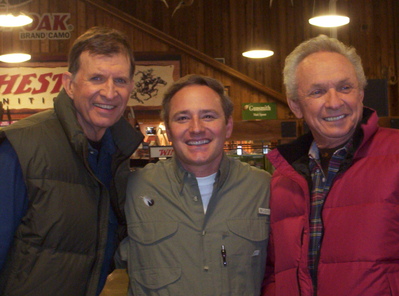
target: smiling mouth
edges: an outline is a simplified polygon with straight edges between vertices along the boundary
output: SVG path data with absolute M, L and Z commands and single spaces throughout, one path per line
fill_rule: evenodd
M 339 120 L 347 116 L 345 115 L 339 115 L 341 116 L 329 117 L 324 118 L 325 121 L 331 122 Z
M 210 143 L 210 140 L 206 139 L 207 140 L 193 140 L 186 142 L 187 145 L 192 146 L 197 146 Z
M 115 108 L 116 108 L 116 106 L 103 104 L 94 103 L 93 105 L 99 108 L 107 110 L 111 110 Z

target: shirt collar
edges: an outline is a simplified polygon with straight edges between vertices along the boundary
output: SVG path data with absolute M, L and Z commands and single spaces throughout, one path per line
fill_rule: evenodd
M 228 157 L 224 154 L 223 155 L 220 166 L 215 179 L 215 182 L 222 185 L 227 178 L 229 172 L 230 164 Z M 175 173 L 177 178 L 180 183 L 184 183 L 186 177 L 194 179 L 196 178 L 194 174 L 184 169 L 179 160 L 175 157 L 172 158 Z
M 310 147 L 308 154 L 309 158 L 316 160 L 320 160 L 319 151 L 319 149 L 315 141 L 313 141 Z M 344 146 L 336 150 L 333 155 L 336 155 L 337 153 L 341 154 L 341 152 L 345 154 L 349 151 L 353 144 L 353 138 L 351 138 Z

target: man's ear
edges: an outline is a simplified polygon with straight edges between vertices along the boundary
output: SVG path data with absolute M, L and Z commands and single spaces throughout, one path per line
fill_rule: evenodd
M 302 110 L 301 109 L 300 102 L 297 100 L 293 100 L 289 98 L 288 99 L 287 101 L 290 109 L 294 114 L 297 118 L 302 118 L 303 116 Z
M 232 134 L 233 130 L 233 120 L 232 116 L 230 116 L 227 122 L 226 127 L 226 139 L 230 138 Z
M 72 73 L 68 72 L 64 72 L 62 75 L 62 81 L 63 87 L 68 95 L 69 97 L 73 99 L 73 94 L 72 83 L 73 77 Z
M 360 90 L 359 94 L 359 98 L 362 103 L 364 100 L 364 90 Z

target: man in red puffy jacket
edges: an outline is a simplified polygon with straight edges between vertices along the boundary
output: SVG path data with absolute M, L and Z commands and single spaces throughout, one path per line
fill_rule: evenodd
M 271 226 L 267 270 L 264 283 L 263 295 L 305 296 L 370 295 L 399 295 L 399 131 L 377 126 L 378 118 L 375 111 L 363 106 L 364 89 L 367 83 L 360 59 L 355 49 L 347 46 L 335 39 L 322 35 L 302 43 L 287 57 L 284 72 L 284 77 L 289 107 L 296 116 L 304 119 L 310 131 L 292 143 L 280 146 L 267 155 L 276 169 L 271 182 Z

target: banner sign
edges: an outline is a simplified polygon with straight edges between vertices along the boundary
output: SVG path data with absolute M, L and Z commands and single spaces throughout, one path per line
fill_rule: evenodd
M 42 67 L 18 67 L 14 68 L 4 67 L 0 67 L 0 73 L 6 73 L 4 74 L 0 74 L 0 100 L 3 104 L 3 108 L 16 109 L 47 109 L 53 107 L 53 100 L 58 94 L 62 87 L 62 73 L 67 72 L 67 67 L 64 66 L 50 68 Z
M 150 146 L 150 158 L 163 158 L 172 157 L 174 152 L 174 150 L 172 146 Z
M 242 120 L 250 120 L 271 119 L 277 119 L 277 110 L 276 103 L 242 103 Z

